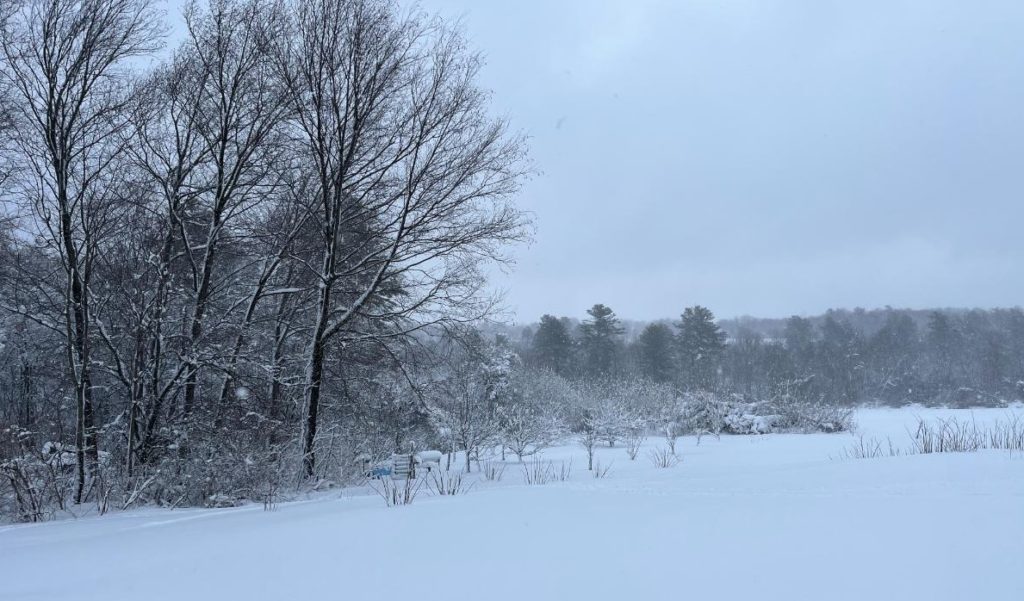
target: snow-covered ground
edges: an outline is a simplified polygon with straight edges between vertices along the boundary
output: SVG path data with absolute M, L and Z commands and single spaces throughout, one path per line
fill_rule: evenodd
M 281 504 L 275 512 L 264 512 L 261 506 L 214 510 L 149 510 L 71 521 L 0 527 L 0 599 L 120 600 L 469 599 L 491 600 L 810 599 L 907 600 L 1024 599 L 1024 456 L 997 451 L 872 459 L 839 459 L 855 438 L 844 435 L 774 435 L 680 440 L 681 465 L 667 469 L 655 469 L 646 453 L 664 442 L 651 438 L 635 462 L 620 448 L 600 448 L 599 461 L 612 467 L 606 479 L 590 477 L 582 449 L 570 445 L 548 451 L 544 459 L 573 461 L 572 479 L 540 486 L 523 486 L 522 468 L 510 461 L 501 483 L 479 482 L 467 496 L 433 497 L 423 493 L 411 507 L 389 508 L 365 491 L 332 492 L 312 501 Z M 859 432 L 907 446 L 915 416 L 956 415 L 983 421 L 1007 416 L 1008 410 L 917 410 L 866 410 L 858 413 Z

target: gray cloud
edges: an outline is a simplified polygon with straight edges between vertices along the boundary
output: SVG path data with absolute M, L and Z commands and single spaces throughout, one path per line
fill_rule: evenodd
M 694 303 L 706 304 L 722 316 L 812 313 L 836 306 L 1006 306 L 1024 299 L 1024 278 L 1019 277 L 1024 245 L 1019 232 L 1024 214 L 1024 109 L 1024 4 L 1015 0 L 968 2 L 957 0 L 884 0 L 558 1 L 481 2 L 474 0 L 423 0 L 423 9 L 462 19 L 471 43 L 488 57 L 481 83 L 494 91 L 494 110 L 531 135 L 532 156 L 542 173 L 525 188 L 521 204 L 537 215 L 537 242 L 519 251 L 516 272 L 494 277 L 523 322 L 547 312 L 580 316 L 594 301 L 609 304 L 625 317 L 667 317 Z
M 479 3 L 468 0 L 431 0 L 423 6 L 447 15 L 463 15 L 468 36 L 489 58 L 483 82 L 495 91 L 495 106 L 533 136 L 533 154 L 543 172 L 524 192 L 524 204 L 538 216 L 537 243 L 521 252 L 517 272 L 500 280 L 521 320 L 532 320 L 544 311 L 577 315 L 594 302 L 606 302 L 625 315 L 644 319 L 677 314 L 685 304 L 706 303 L 721 315 L 809 313 L 835 306 L 1015 305 L 1024 294 L 1024 283 L 1017 275 L 1024 247 L 1019 234 L 1024 148 L 1024 47 L 1018 41 L 1024 26 L 1024 6 L 1016 2 L 850 2 L 836 1 Z

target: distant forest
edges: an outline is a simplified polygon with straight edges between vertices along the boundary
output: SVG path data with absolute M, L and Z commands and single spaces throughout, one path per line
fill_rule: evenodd
M 971 406 L 1001 405 L 1020 398 L 1024 383 L 1024 312 L 1019 308 L 983 310 L 950 309 L 916 310 L 887 308 L 875 310 L 831 310 L 820 316 L 779 319 L 742 318 L 717 320 L 709 309 L 699 306 L 687 308 L 678 319 L 646 323 L 620 320 L 611 308 L 598 304 L 589 309 L 585 320 L 544 315 L 539 322 L 522 326 L 496 328 L 493 333 L 515 347 L 527 365 L 552 371 L 572 379 L 639 378 L 670 384 L 681 390 L 707 389 L 761 401 L 789 395 L 800 400 L 842 404 L 875 403 L 898 405 L 914 403 Z

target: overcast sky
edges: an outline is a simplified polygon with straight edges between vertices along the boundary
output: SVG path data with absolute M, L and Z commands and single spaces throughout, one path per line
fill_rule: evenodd
M 687 305 L 706 304 L 719 316 L 811 314 L 833 307 L 1013 306 L 1024 300 L 1024 237 L 1024 1 L 689 0 L 555 1 L 423 0 L 425 10 L 462 18 L 467 37 L 488 59 L 480 83 L 493 90 L 495 110 L 531 136 L 531 155 L 541 173 L 523 190 L 521 205 L 536 214 L 536 242 L 519 250 L 515 273 L 496 279 L 520 321 L 534 321 L 543 313 L 579 316 L 596 301 L 608 304 L 621 316 L 642 319 L 675 316 Z

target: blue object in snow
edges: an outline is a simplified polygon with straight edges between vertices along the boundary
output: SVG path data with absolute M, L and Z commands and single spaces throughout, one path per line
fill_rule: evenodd
M 378 466 L 371 469 L 369 473 L 369 477 L 374 478 L 380 478 L 386 476 L 390 476 L 392 471 L 391 466 Z

